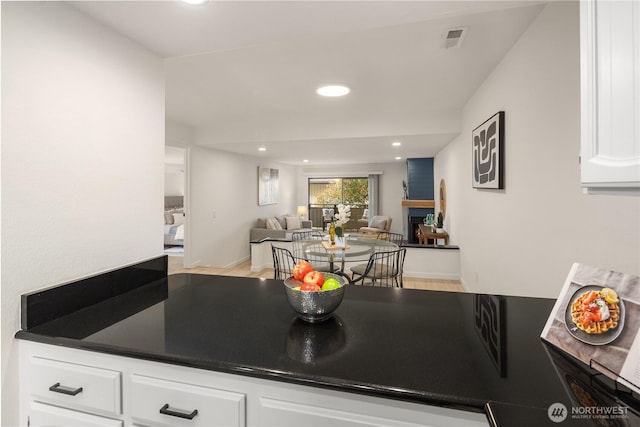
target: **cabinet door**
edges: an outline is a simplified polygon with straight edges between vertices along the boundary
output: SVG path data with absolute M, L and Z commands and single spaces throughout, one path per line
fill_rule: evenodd
M 123 427 L 123 421 L 110 419 L 84 413 L 61 408 L 36 402 L 31 402 L 29 410 L 29 426 L 34 427 Z
M 30 396 L 35 400 L 102 415 L 113 416 L 119 416 L 121 412 L 121 373 L 117 371 L 39 357 L 29 357 L 28 362 Z
M 260 401 L 260 427 L 271 427 L 275 426 L 282 427 L 324 427 L 328 426 L 335 427 L 444 427 L 454 426 L 477 427 L 487 427 L 488 423 L 485 415 L 483 414 L 437 408 L 430 414 L 422 414 L 419 423 L 401 420 L 403 414 L 396 410 L 389 408 L 385 417 L 347 411 L 343 408 L 332 409 L 313 405 L 266 398 L 262 397 Z M 339 402 L 336 406 L 340 406 Z
M 640 189 L 640 3 L 635 1 L 580 1 L 581 25 L 581 60 L 582 130 L 581 166 L 582 186 L 589 188 Z
M 180 427 L 178 426 L 201 427 L 223 426 L 228 427 L 245 427 L 245 395 L 241 394 L 207 387 L 134 374 L 131 378 L 131 416 L 135 421 L 147 425 Z

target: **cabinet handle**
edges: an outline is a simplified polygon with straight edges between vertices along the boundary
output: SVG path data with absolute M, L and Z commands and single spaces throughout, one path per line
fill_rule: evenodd
M 165 404 L 159 411 L 161 414 L 168 415 L 190 420 L 194 418 L 198 413 L 197 409 L 192 411 L 191 413 L 187 413 L 169 409 L 169 404 Z
M 84 390 L 82 389 L 84 388 L 80 387 L 75 389 L 73 389 L 66 387 L 61 386 L 59 382 L 49 387 L 50 391 L 59 393 L 67 395 L 75 396 Z

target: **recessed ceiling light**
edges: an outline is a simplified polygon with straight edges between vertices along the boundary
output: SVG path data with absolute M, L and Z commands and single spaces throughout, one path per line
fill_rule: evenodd
M 398 156 L 394 158 L 396 159 L 394 160 L 400 160 L 403 158 L 399 156 Z
M 393 141 L 395 142 L 392 142 L 392 146 L 397 147 L 401 145 L 401 142 L 397 141 Z
M 181 1 L 187 4 L 194 5 L 200 5 L 205 3 L 209 0 L 183 0 Z
M 310 161 L 307 159 L 303 159 L 304 164 L 305 163 L 308 163 Z
M 350 91 L 349 87 L 338 85 L 327 85 L 329 86 L 324 86 L 317 89 L 316 92 L 319 95 L 327 97 L 336 97 L 343 96 L 349 93 Z
M 266 147 L 259 147 L 258 150 L 261 151 L 266 151 Z

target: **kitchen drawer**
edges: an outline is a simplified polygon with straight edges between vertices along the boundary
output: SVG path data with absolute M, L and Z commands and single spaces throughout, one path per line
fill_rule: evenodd
M 121 372 L 38 357 L 30 357 L 29 362 L 29 390 L 33 400 L 50 403 L 69 408 L 98 413 L 102 415 L 119 416 L 121 412 Z
M 177 382 L 133 374 L 132 378 L 131 391 L 131 413 L 134 421 L 142 423 L 152 423 L 153 425 L 179 427 L 185 426 L 204 427 L 221 426 L 230 427 L 234 426 L 245 427 L 245 395 L 202 386 Z
M 29 413 L 29 426 L 34 427 L 123 427 L 123 422 L 119 420 L 115 420 L 49 405 L 36 402 L 30 402 Z

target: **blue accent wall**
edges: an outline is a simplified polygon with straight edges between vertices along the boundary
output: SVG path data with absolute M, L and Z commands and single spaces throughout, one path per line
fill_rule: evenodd
M 407 160 L 407 172 L 408 198 L 411 200 L 434 200 L 434 181 L 433 158 L 413 158 Z M 416 216 L 423 217 L 430 213 L 434 213 L 434 209 L 414 208 L 409 208 L 409 216 Z

